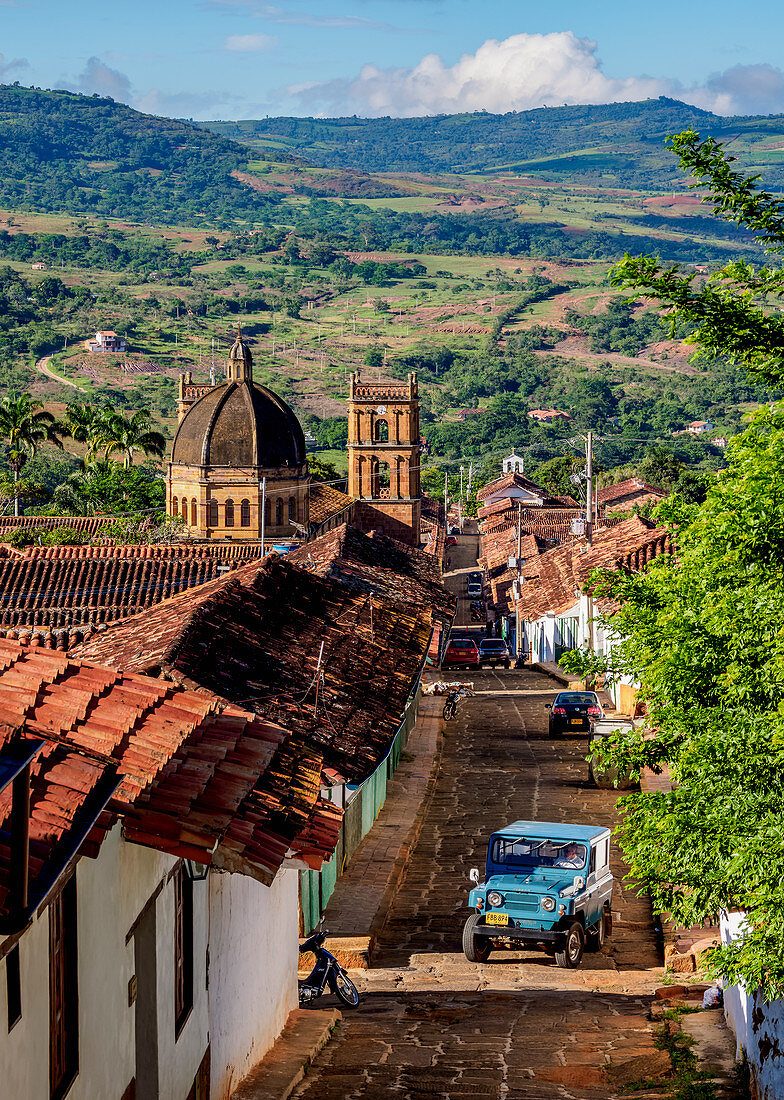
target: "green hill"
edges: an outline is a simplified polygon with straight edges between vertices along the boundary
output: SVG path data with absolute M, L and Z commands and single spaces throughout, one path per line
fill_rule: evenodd
M 261 151 L 284 150 L 304 156 L 311 162 L 325 167 L 360 169 L 369 172 L 479 173 L 509 171 L 552 177 L 578 177 L 582 182 L 659 190 L 681 177 L 677 163 L 664 147 L 666 135 L 691 127 L 730 142 L 742 166 L 761 171 L 769 187 L 784 187 L 784 150 L 775 146 L 784 146 L 784 116 L 724 118 L 673 99 L 662 98 L 642 102 L 548 108 L 498 115 L 485 112 L 421 118 L 348 118 L 322 119 L 289 117 L 200 124 L 212 131 Z
M 160 224 L 220 224 L 238 218 L 267 221 L 278 197 L 258 193 L 233 175 L 247 168 L 248 148 L 189 123 L 146 115 L 106 98 L 0 84 L 0 205 L 19 210 L 50 210 L 145 220 Z

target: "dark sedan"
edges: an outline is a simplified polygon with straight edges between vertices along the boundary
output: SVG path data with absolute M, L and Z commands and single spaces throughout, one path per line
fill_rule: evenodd
M 492 667 L 500 664 L 508 669 L 510 666 L 511 658 L 505 641 L 501 638 L 484 638 L 479 642 L 480 665 L 484 665 L 488 664 Z
M 603 711 L 597 695 L 593 692 L 581 691 L 567 691 L 558 693 L 552 705 L 547 703 L 547 708 L 550 712 L 549 717 L 549 737 L 556 737 L 565 732 L 590 731 L 592 723 L 603 718 Z

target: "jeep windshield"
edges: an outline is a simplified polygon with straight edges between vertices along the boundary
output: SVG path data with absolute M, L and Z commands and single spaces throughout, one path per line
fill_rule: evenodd
M 570 841 L 535 838 L 529 839 L 522 837 L 495 837 L 492 842 L 489 861 L 512 872 L 548 867 L 576 870 L 585 868 L 587 851 L 585 844 Z

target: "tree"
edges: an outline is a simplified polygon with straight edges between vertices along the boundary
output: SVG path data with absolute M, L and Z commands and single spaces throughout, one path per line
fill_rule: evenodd
M 598 594 L 611 594 L 621 607 L 610 621 L 622 640 L 616 655 L 616 669 L 637 678 L 648 707 L 648 729 L 612 737 L 603 759 L 620 767 L 670 769 L 674 788 L 668 792 L 628 794 L 622 801 L 621 840 L 633 874 L 651 894 L 656 910 L 669 912 L 676 923 L 688 926 L 733 907 L 746 912 L 744 936 L 711 952 L 712 970 L 771 999 L 784 996 L 784 879 L 781 874 L 784 809 L 784 639 L 781 610 L 784 605 L 784 404 L 758 412 L 748 430 L 734 439 L 728 449 L 728 469 L 707 488 L 705 503 L 689 506 L 677 497 L 659 509 L 677 544 L 677 560 L 662 555 L 644 573 L 597 576 Z M 614 270 L 614 282 L 666 305 L 672 325 L 689 325 L 698 354 L 723 354 L 761 378 L 779 385 L 784 377 L 784 271 L 733 261 L 697 286 L 694 276 L 649 257 L 627 258 Z M 768 251 L 784 250 L 784 205 L 730 168 L 732 161 L 717 142 L 688 131 L 671 140 L 683 166 L 701 182 L 718 215 L 748 228 Z
M 681 475 L 683 467 L 668 448 L 658 445 L 648 450 L 639 465 L 637 471 L 639 478 L 645 482 L 668 493 L 671 492 Z
M 86 404 L 72 403 L 66 409 L 64 427 L 67 432 L 74 441 L 84 444 L 86 448 L 85 466 L 96 460 L 97 453 L 103 444 L 107 417 L 105 411 Z
M 534 481 L 555 496 L 570 496 L 574 497 L 578 490 L 576 484 L 572 479 L 583 465 L 582 460 L 568 455 L 563 455 L 549 460 L 537 468 L 532 476 Z
M 53 415 L 43 408 L 43 403 L 26 393 L 17 396 L 7 395 L 0 400 L 0 437 L 8 444 L 7 459 L 13 474 L 14 483 L 18 484 L 22 467 L 34 455 L 41 443 L 48 442 L 58 447 L 62 446 L 59 436 L 60 426 Z M 19 493 L 14 493 L 14 515 L 19 516 Z
M 101 431 L 101 445 L 104 449 L 107 458 L 116 452 L 123 455 L 125 468 L 132 467 L 133 455 L 138 452 L 159 457 L 163 455 L 166 443 L 165 437 L 160 433 L 151 429 L 151 416 L 147 410 L 140 410 L 127 417 L 120 413 L 113 413 L 107 416 Z

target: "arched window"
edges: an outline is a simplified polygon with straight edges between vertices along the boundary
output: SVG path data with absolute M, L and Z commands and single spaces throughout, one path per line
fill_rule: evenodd
M 172 501 L 172 515 L 176 518 L 179 514 L 178 507 L 178 498 L 173 496 Z
M 219 522 L 218 513 L 218 501 L 213 499 L 208 502 L 207 511 L 207 525 L 210 527 L 217 527 Z
M 191 524 L 194 528 L 198 525 L 198 508 L 196 499 L 194 497 L 191 501 Z M 183 517 L 187 522 L 187 502 L 184 502 L 183 509 Z
M 246 499 L 242 499 L 240 508 L 241 516 L 241 527 L 250 527 L 250 502 Z
M 378 442 L 388 442 L 389 438 L 389 432 L 388 423 L 384 420 L 377 420 L 375 428 L 375 440 Z
M 288 518 L 290 522 L 296 519 L 296 502 L 293 496 L 289 498 L 288 505 Z
M 271 522 L 271 502 L 269 497 L 265 497 L 264 512 L 265 525 L 269 526 Z
M 230 499 L 225 502 L 225 527 L 234 527 L 235 523 L 234 512 L 234 501 Z
M 276 526 L 282 525 L 283 519 L 283 503 L 281 498 L 277 498 L 275 506 L 275 522 Z

